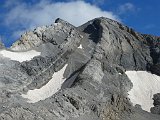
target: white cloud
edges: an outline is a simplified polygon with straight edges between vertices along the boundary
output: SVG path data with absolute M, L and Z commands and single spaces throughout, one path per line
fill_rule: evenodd
M 132 3 L 126 3 L 124 4 L 119 6 L 118 11 L 119 14 L 123 14 L 127 12 L 133 12 L 137 9 L 136 8 Z
M 110 18 L 116 20 L 118 20 L 118 17 L 116 15 L 109 11 L 104 11 L 102 10 L 98 7 L 89 3 L 87 3 L 83 1 L 79 1 L 61 2 L 52 2 L 48 0 L 42 0 L 38 3 L 33 5 L 31 5 L 24 3 L 20 3 L 15 5 L 7 14 L 5 18 L 5 23 L 7 26 L 11 26 L 17 28 L 17 26 L 24 29 L 29 29 L 33 28 L 37 26 L 45 25 L 53 23 L 56 18 L 61 18 L 71 23 L 76 26 L 78 26 L 94 18 L 98 17 L 102 17 L 102 16 Z M 17 33 L 20 33 L 19 29 Z M 14 36 L 16 36 L 15 33 Z

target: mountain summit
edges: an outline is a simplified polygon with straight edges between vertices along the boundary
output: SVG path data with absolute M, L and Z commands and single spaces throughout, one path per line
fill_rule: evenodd
M 78 27 L 76 27 L 65 21 L 59 18 L 54 23 L 49 26 L 44 26 L 36 28 L 35 30 L 24 33 L 18 41 L 17 41 L 8 49 L 1 46 L 0 50 L 0 120 L 160 120 L 160 38 L 155 36 L 138 33 L 131 28 L 113 20 L 107 18 L 101 17 L 92 20 Z

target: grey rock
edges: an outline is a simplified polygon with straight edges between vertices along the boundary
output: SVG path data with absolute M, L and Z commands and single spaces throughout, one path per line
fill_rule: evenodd
M 160 93 L 155 94 L 153 97 L 155 107 L 156 105 L 160 105 Z
M 155 114 L 159 114 L 160 116 L 160 105 L 157 105 L 151 108 L 151 113 Z
M 154 105 L 155 106 L 151 108 L 151 113 L 156 114 L 160 114 L 160 93 L 158 93 L 153 96 L 154 104 L 153 102 Z

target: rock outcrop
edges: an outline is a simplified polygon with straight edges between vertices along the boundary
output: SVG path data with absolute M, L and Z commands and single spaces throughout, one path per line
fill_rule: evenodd
M 153 60 L 153 64 L 152 64 L 150 69 L 151 71 L 152 72 L 156 74 L 160 75 L 160 37 L 153 36 L 149 35 L 143 35 L 144 37 L 147 41 L 150 47 L 150 53 Z
M 28 61 L 18 62 L 20 61 L 14 61 L 0 54 L 0 120 L 152 120 L 160 120 L 160 116 L 152 113 L 154 112 L 150 113 L 143 110 L 139 105 L 133 106 L 133 105 L 128 96 L 128 91 L 132 90 L 133 84 L 125 73 L 127 71 L 146 71 L 151 72 L 157 75 L 160 75 L 160 48 L 159 40 L 160 38 L 149 35 L 144 35 L 134 31 L 133 29 L 107 18 L 101 17 L 90 21 L 83 25 L 76 27 L 61 19 L 57 19 L 54 24 L 37 28 L 33 31 L 27 32 L 16 42 L 12 46 L 9 50 L 13 52 L 26 52 L 30 50 L 34 50 L 40 52 L 41 54 Z M 52 78 L 52 76 L 62 69 L 66 64 L 67 66 L 63 75 L 66 79 L 61 86 L 61 89 L 54 94 L 52 96 L 34 103 L 29 103 L 29 99 L 22 97 L 30 90 L 40 89 L 48 83 Z M 153 100 L 157 100 L 155 95 Z M 57 77 L 57 82 L 60 80 Z
M 154 114 L 160 114 L 160 93 L 156 93 L 158 94 L 155 94 L 153 98 L 154 102 L 153 105 L 154 103 L 154 107 L 151 108 L 151 112 Z

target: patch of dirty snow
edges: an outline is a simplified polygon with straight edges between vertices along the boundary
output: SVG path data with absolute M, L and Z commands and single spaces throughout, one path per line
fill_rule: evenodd
M 153 101 L 152 99 L 154 94 L 159 93 L 160 91 L 160 76 L 158 76 L 154 74 L 152 74 L 146 71 L 126 71 L 126 74 L 133 84 L 133 88 L 128 92 L 129 96 L 128 96 L 133 104 L 134 105 L 138 104 L 141 105 L 142 109 L 146 111 L 150 112 L 150 108 L 153 107 Z
M 32 50 L 24 52 L 14 52 L 6 50 L 1 50 L 0 53 L 3 57 L 9 58 L 9 59 L 21 62 L 29 60 L 31 60 L 33 57 L 38 56 L 42 53 L 40 52 L 38 52 L 34 50 Z
M 26 93 L 28 94 L 22 94 L 22 97 L 25 98 L 30 99 L 26 102 L 33 103 L 37 102 L 41 100 L 45 100 L 46 98 L 50 97 L 58 91 L 60 90 L 63 83 L 66 79 L 63 75 L 64 75 L 65 70 L 67 66 L 67 64 L 59 71 L 54 73 L 51 80 L 45 85 L 39 89 L 30 90 Z

